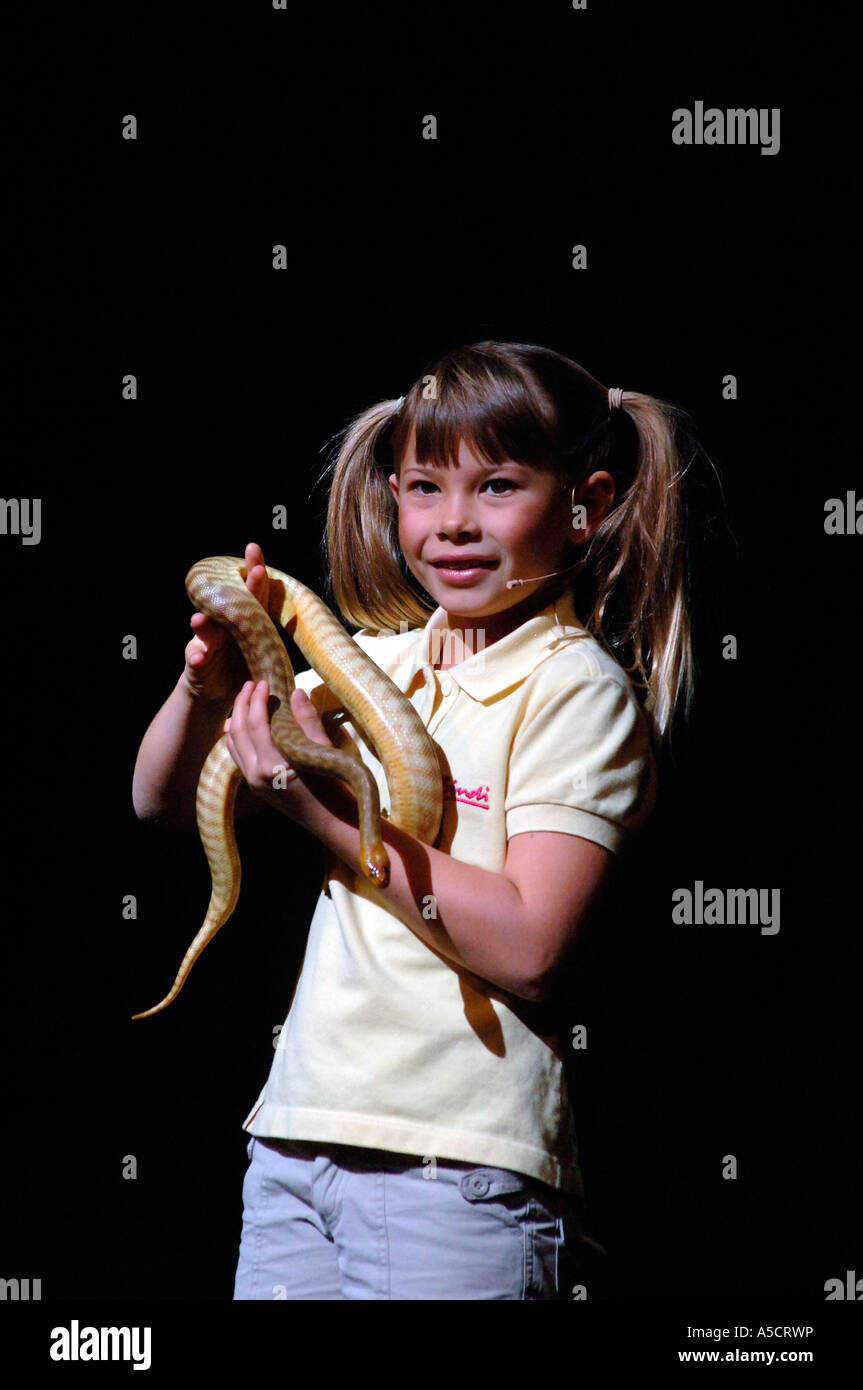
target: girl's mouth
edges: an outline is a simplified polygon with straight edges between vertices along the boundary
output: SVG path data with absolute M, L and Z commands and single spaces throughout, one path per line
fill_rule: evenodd
M 495 566 L 496 562 L 492 561 L 483 561 L 479 562 L 469 561 L 435 562 L 432 566 L 445 582 L 459 586 L 465 586 L 475 582 Z

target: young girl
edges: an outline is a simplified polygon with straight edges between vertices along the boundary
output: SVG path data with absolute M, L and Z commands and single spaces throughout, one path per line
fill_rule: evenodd
M 331 596 L 361 646 L 413 702 L 438 749 L 445 799 L 439 839 L 430 848 L 384 820 L 391 883 L 379 890 L 360 874 L 356 800 L 345 783 L 291 773 L 277 791 L 272 778 L 285 761 L 271 738 L 267 682 L 246 682 L 225 719 L 243 667 L 236 645 L 214 621 L 195 613 L 184 674 L 143 740 L 134 779 L 137 814 L 192 825 L 195 783 L 204 758 L 224 727 L 244 780 L 237 813 L 267 803 L 317 836 L 327 854 L 327 871 L 291 1004 L 265 1088 L 243 1124 L 251 1136 L 235 1299 L 570 1299 L 572 1271 L 561 1259 L 579 1240 L 583 1189 L 562 1058 L 551 1017 L 574 948 L 619 856 L 654 804 L 657 755 L 681 694 L 691 694 L 693 667 L 685 591 L 685 520 L 676 434 L 685 417 L 672 406 L 638 393 L 603 386 L 577 364 L 540 347 L 484 341 L 446 354 L 400 400 L 378 403 L 352 421 L 332 466 L 326 536 Z M 299 674 L 291 709 L 312 740 L 342 744 L 346 724 L 388 804 L 382 767 L 313 670 Z M 268 580 L 260 547 L 248 546 L 247 585 L 266 604 Z

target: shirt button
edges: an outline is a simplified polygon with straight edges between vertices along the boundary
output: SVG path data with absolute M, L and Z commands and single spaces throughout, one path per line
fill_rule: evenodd
M 471 1192 L 476 1196 L 483 1196 L 487 1194 L 490 1188 L 490 1182 L 487 1177 L 479 1174 L 475 1174 L 471 1176 L 468 1184 Z
M 451 692 L 452 688 L 452 681 L 448 678 L 444 677 L 441 681 L 441 691 L 444 696 L 448 696 Z

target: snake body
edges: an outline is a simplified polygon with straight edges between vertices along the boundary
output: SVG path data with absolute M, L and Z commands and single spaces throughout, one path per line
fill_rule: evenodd
M 389 883 L 389 860 L 381 838 L 380 805 L 376 781 L 353 745 L 354 752 L 312 742 L 303 733 L 290 710 L 290 695 L 295 683 L 287 651 L 273 620 L 287 631 L 321 679 L 339 699 L 361 734 L 372 745 L 384 769 L 391 800 L 390 822 L 427 844 L 435 842 L 442 814 L 442 778 L 435 747 L 414 707 L 388 676 L 365 654 L 322 600 L 294 577 L 268 566 L 269 598 L 266 610 L 246 586 L 246 563 L 237 557 L 216 556 L 195 564 L 186 577 L 186 591 L 196 607 L 224 625 L 238 642 L 253 681 L 266 680 L 279 705 L 271 717 L 272 739 L 290 765 L 301 773 L 330 775 L 346 780 L 358 798 L 361 870 L 380 889 Z M 175 999 L 197 957 L 233 912 L 239 896 L 240 865 L 233 825 L 235 801 L 242 775 L 228 751 L 226 735 L 221 736 L 205 760 L 198 782 L 196 802 L 197 825 L 211 871 L 212 891 L 205 921 L 186 952 L 171 990 L 155 1007 L 133 1016 L 137 1020 L 159 1012 Z

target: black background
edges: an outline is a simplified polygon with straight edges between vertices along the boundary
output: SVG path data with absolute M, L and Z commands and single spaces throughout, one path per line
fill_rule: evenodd
M 698 696 L 692 723 L 677 734 L 658 809 L 634 851 L 563 1019 L 589 1024 L 589 1052 L 573 1060 L 591 1234 L 609 1250 L 591 1290 L 597 1299 L 824 1299 L 824 1281 L 863 1267 L 857 1194 L 859 1090 L 858 691 L 860 537 L 824 535 L 824 500 L 863 485 L 849 414 L 852 256 L 838 34 L 806 5 L 731 3 L 718 7 L 594 3 L 579 13 L 561 1 L 505 10 L 485 3 L 392 11 L 122 6 L 109 13 L 40 10 L 39 34 L 11 19 L 8 220 L 16 301 L 4 371 L 4 497 L 42 497 L 41 544 L 0 535 L 4 637 L 3 945 L 6 966 L 4 1277 L 41 1278 L 43 1299 L 230 1300 L 239 1238 L 245 1142 L 240 1125 L 265 1081 L 321 878 L 316 843 L 268 815 L 240 825 L 244 889 L 237 912 L 166 1014 L 133 1024 L 129 1015 L 161 998 L 204 912 L 209 880 L 197 838 L 142 826 L 131 808 L 131 774 L 142 733 L 180 674 L 190 611 L 182 580 L 193 561 L 259 540 L 268 559 L 321 591 L 321 496 L 312 486 L 331 436 L 370 402 L 405 392 L 439 351 L 483 338 L 542 343 L 580 362 L 602 381 L 670 399 L 692 414 L 724 488 L 704 465 L 695 535 Z M 695 104 L 781 108 L 781 151 L 672 145 L 671 111 Z M 671 892 L 694 884 L 781 889 L 781 932 L 671 924 Z M 139 400 L 121 400 L 121 378 L 137 375 Z M 272 507 L 288 507 L 288 532 L 272 532 Z M 722 1180 L 722 1155 L 737 1155 L 738 1180 Z M 288 246 L 288 271 L 272 270 L 274 244 Z M 571 269 L 574 244 L 587 244 L 588 270 Z M 137 895 L 138 921 L 122 919 L 122 896 Z M 120 138 L 127 113 L 138 116 L 138 141 Z M 739 399 L 722 400 L 724 374 L 738 377 Z M 723 635 L 737 636 L 738 660 L 722 660 Z M 438 140 L 421 139 L 426 114 L 438 116 Z M 122 660 L 124 635 L 136 635 L 138 660 Z M 137 1180 L 122 1179 L 124 1155 L 137 1157 Z

